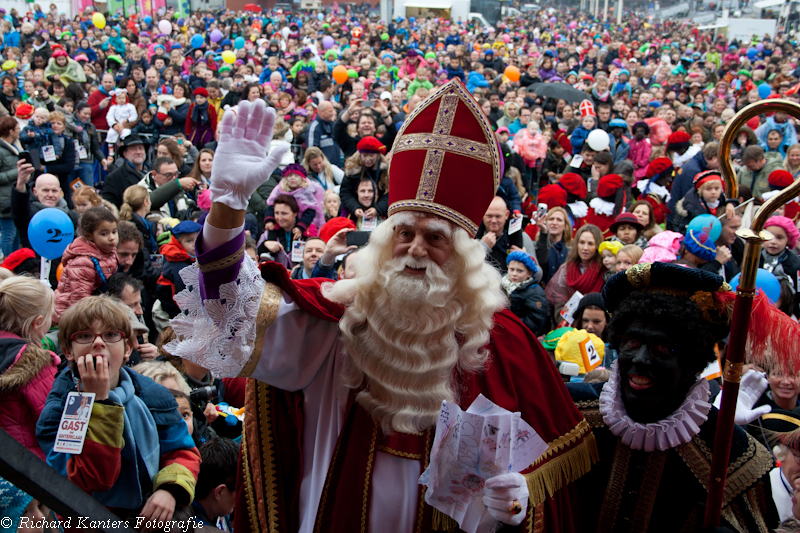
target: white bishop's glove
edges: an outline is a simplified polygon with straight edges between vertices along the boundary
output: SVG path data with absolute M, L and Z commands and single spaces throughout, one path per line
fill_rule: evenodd
M 490 515 L 497 520 L 508 525 L 516 526 L 522 523 L 526 516 L 529 494 L 527 483 L 523 475 L 516 473 L 507 473 L 487 479 L 484 488 L 484 495 L 482 500 Z
M 755 370 L 750 370 L 744 374 L 741 382 L 737 402 L 735 416 L 735 423 L 738 425 L 747 425 L 765 414 L 771 412 L 771 406 L 764 405 L 754 409 L 753 407 L 768 387 L 768 382 L 764 374 Z M 717 409 L 721 409 L 722 391 L 716 398 L 713 404 Z
M 238 107 L 238 116 L 232 109 L 225 113 L 223 117 L 219 142 L 212 169 L 210 189 L 213 201 L 222 203 L 235 210 L 246 210 L 250 197 L 257 187 L 268 180 L 271 174 L 280 162 L 288 147 L 275 147 L 268 156 L 267 153 L 272 137 L 276 114 L 274 108 L 267 109 L 265 102 L 260 99 L 252 103 L 245 100 L 241 101 Z

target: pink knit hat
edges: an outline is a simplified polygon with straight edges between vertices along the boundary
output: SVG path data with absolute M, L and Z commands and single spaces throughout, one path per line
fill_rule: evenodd
M 773 216 L 768 219 L 764 225 L 764 229 L 767 229 L 772 226 L 776 226 L 784 230 L 788 238 L 787 245 L 789 249 L 794 249 L 800 237 L 800 232 L 790 218 L 782 216 Z
M 664 231 L 653 236 L 648 242 L 648 246 L 644 251 L 639 263 L 662 262 L 668 263 L 676 260 L 684 236 L 679 233 L 671 231 Z

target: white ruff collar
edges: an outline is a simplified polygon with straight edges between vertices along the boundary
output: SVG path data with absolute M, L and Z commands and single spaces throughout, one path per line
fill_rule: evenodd
M 689 442 L 700 430 L 700 426 L 707 420 L 711 405 L 708 401 L 709 387 L 707 380 L 701 378 L 691 387 L 685 399 L 678 409 L 662 420 L 646 424 L 635 422 L 628 416 L 622 399 L 619 381 L 620 377 L 617 360 L 612 366 L 610 379 L 604 386 L 600 396 L 599 409 L 604 421 L 614 435 L 620 437 L 623 443 L 633 449 L 650 452 L 656 450 L 663 451 Z
M 576 218 L 584 218 L 588 213 L 588 208 L 587 204 L 583 201 L 579 200 L 579 201 L 573 203 L 567 204 L 572 214 Z
M 652 193 L 659 197 L 663 199 L 664 202 L 668 202 L 671 198 L 671 195 L 669 191 L 666 187 L 659 185 L 653 181 L 647 189 L 648 193 Z M 650 179 L 644 179 L 637 182 L 637 189 L 643 193 Z
M 598 197 L 591 200 L 589 205 L 594 210 L 596 214 L 608 216 L 612 216 L 615 206 L 614 202 L 610 202 L 602 199 Z

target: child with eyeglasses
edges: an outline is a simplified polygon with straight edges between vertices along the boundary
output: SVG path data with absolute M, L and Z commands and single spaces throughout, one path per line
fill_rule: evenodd
M 70 367 L 57 376 L 37 425 L 37 437 L 50 465 L 123 519 L 151 521 L 166 521 L 171 519 L 176 507 L 190 504 L 193 499 L 200 462 L 200 457 L 172 394 L 165 388 L 125 366 L 133 348 L 133 335 L 128 315 L 121 304 L 105 296 L 93 296 L 81 300 L 64 313 L 59 327 L 59 342 Z M 54 451 L 54 444 L 68 395 L 74 391 L 95 393 L 88 429 L 81 454 L 67 454 Z

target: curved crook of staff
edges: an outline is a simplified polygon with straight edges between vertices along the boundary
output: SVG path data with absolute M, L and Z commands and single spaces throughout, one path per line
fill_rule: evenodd
M 773 238 L 771 234 L 763 230 L 765 222 L 776 210 L 800 193 L 800 178 L 794 183 L 766 202 L 756 214 L 749 229 L 740 229 L 736 234 L 746 241 L 742 263 L 740 281 L 736 295 L 731 324 L 731 331 L 723 374 L 724 390 L 715 436 L 704 521 L 706 527 L 715 527 L 719 525 L 730 453 L 735 411 L 744 361 L 744 355 L 748 328 L 755 290 L 756 277 L 762 243 Z M 720 169 L 730 198 L 738 198 L 738 185 L 729 154 L 737 131 L 750 119 L 760 114 L 781 111 L 800 120 L 800 104 L 780 99 L 773 99 L 752 104 L 741 110 L 726 127 L 719 144 L 719 155 Z

